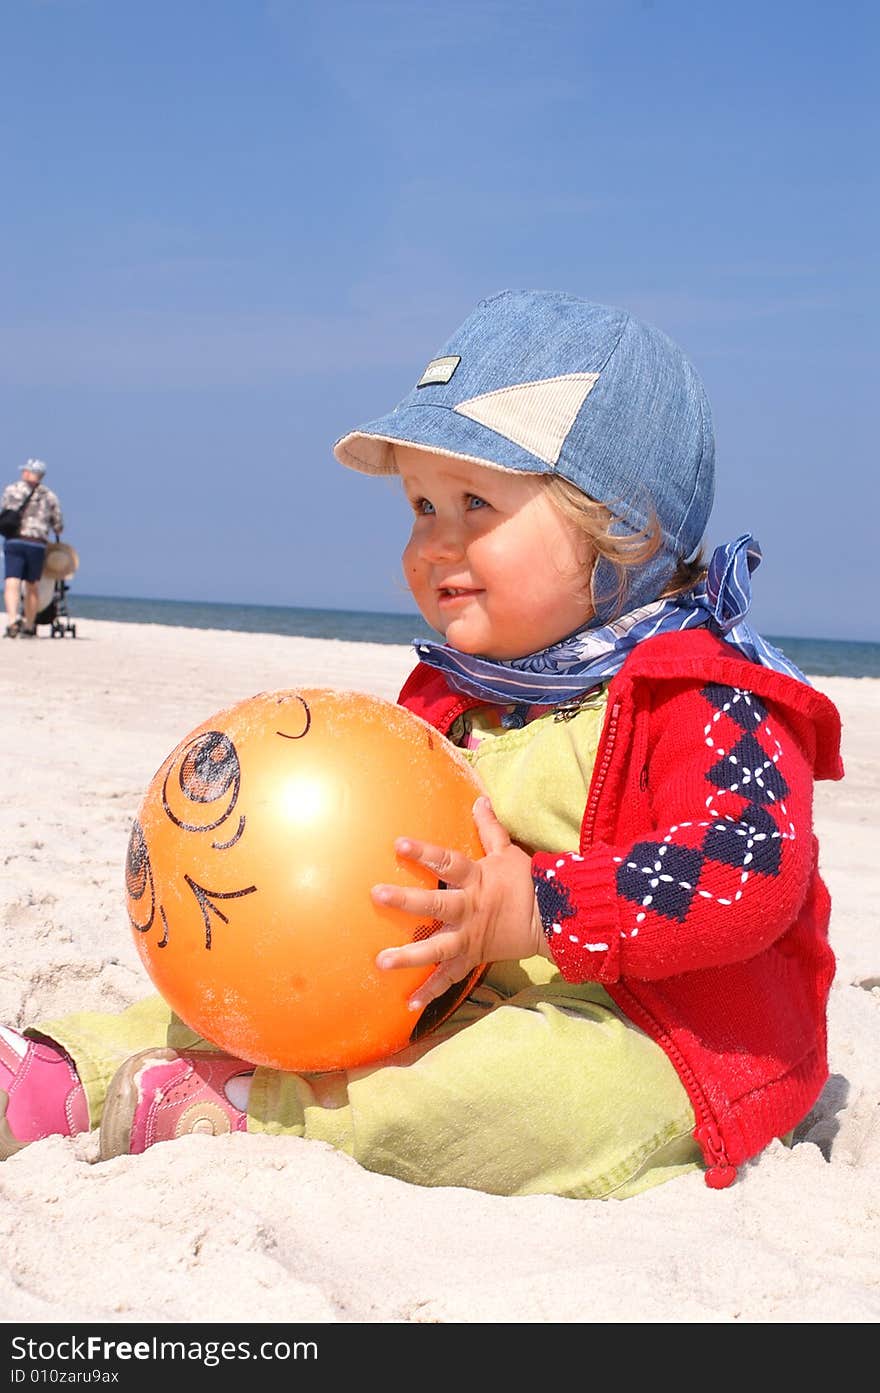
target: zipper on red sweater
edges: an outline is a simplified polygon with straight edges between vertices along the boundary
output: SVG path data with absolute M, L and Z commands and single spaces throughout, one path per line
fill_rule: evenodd
M 703 1091 L 692 1070 L 671 1039 L 624 986 L 615 983 L 615 994 L 625 994 L 627 998 L 626 1014 L 637 1024 L 641 1024 L 648 1035 L 660 1045 L 674 1064 L 694 1106 L 696 1123 L 693 1135 L 709 1163 L 704 1174 L 705 1183 L 711 1188 L 726 1188 L 736 1179 L 736 1168 L 731 1164 L 720 1133 Z M 611 709 L 600 761 L 595 773 L 582 826 L 581 850 L 586 851 L 592 843 L 598 805 L 611 762 L 621 706 L 618 701 Z
M 641 1026 L 652 1039 L 661 1046 L 672 1062 L 687 1091 L 695 1111 L 694 1138 L 700 1146 L 708 1163 L 704 1176 L 705 1182 L 710 1188 L 725 1188 L 734 1182 L 737 1172 L 729 1158 L 721 1135 L 702 1088 L 690 1067 L 672 1040 L 658 1025 L 655 1019 L 632 995 L 623 984 L 615 984 L 614 991 L 615 999 L 625 995 L 627 1000 L 624 1008 L 628 1017 L 636 1024 Z
M 584 852 L 592 845 L 595 819 L 602 790 L 610 765 L 616 736 L 621 703 L 617 701 L 610 711 L 605 739 L 602 748 L 601 760 L 594 772 L 590 793 L 582 824 L 581 839 L 581 848 Z

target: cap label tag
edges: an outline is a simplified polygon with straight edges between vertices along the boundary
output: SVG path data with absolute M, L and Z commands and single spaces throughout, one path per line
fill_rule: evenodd
M 427 366 L 416 385 L 417 389 L 428 385 L 445 384 L 449 382 L 461 360 L 459 355 L 450 355 L 432 360 Z

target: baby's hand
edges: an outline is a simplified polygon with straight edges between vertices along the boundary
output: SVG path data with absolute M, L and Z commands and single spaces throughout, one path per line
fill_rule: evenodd
M 390 947 L 379 952 L 375 964 L 381 969 L 410 968 L 436 964 L 436 969 L 408 1000 L 411 1011 L 421 1010 L 479 964 L 549 954 L 534 894 L 530 855 L 515 845 L 493 813 L 488 797 L 480 797 L 474 805 L 474 817 L 486 855 L 478 861 L 446 848 L 402 838 L 394 842 L 397 853 L 432 870 L 449 888 L 431 891 L 387 885 L 374 886 L 371 893 L 375 903 L 401 909 L 420 918 L 440 920 L 442 926 L 429 937 L 400 947 Z

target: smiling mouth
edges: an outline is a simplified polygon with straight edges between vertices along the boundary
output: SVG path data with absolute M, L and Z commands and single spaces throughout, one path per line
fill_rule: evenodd
M 471 597 L 478 592 L 473 588 L 451 587 L 440 587 L 438 590 L 438 598 L 441 603 L 445 601 L 452 601 Z

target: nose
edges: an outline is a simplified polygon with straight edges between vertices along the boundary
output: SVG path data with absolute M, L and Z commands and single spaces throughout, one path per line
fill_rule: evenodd
M 422 523 L 429 522 L 428 526 L 422 526 L 416 529 L 410 542 L 410 548 L 414 550 L 422 561 L 432 564 L 443 562 L 459 557 L 464 553 L 461 530 L 455 519 L 450 517 L 445 518 L 435 515 L 429 519 L 423 519 Z

